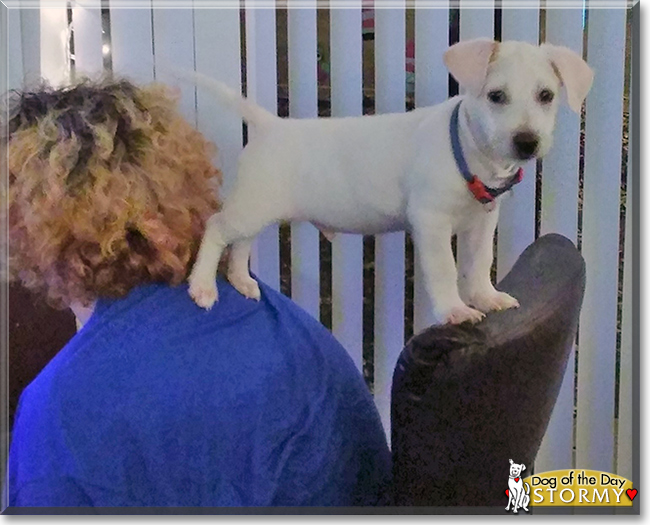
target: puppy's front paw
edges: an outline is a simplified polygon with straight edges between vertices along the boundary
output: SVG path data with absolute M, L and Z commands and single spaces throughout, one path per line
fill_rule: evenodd
M 245 297 L 259 301 L 260 299 L 261 295 L 258 283 L 249 275 L 238 275 L 228 274 L 228 279 L 235 289 Z
M 488 293 L 474 295 L 468 302 L 474 307 L 482 312 L 487 313 L 491 311 L 499 311 L 514 308 L 519 308 L 520 304 L 515 298 L 504 292 L 501 292 L 494 289 Z
M 215 280 L 208 281 L 190 276 L 189 281 L 189 294 L 197 305 L 207 310 L 210 310 L 218 299 L 218 292 Z
M 482 320 L 485 316 L 485 314 L 464 304 L 452 308 L 441 316 L 440 315 L 443 324 L 460 324 L 464 322 L 476 323 Z

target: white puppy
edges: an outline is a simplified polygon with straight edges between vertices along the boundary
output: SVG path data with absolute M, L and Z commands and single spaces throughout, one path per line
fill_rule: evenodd
M 249 298 L 259 299 L 259 287 L 249 274 L 248 261 L 252 240 L 268 224 L 280 221 L 310 221 L 322 230 L 368 234 L 405 230 L 412 234 L 437 322 L 444 323 L 478 322 L 488 311 L 518 307 L 517 299 L 496 290 L 489 279 L 493 255 L 493 237 L 498 217 L 499 199 L 485 194 L 485 186 L 498 190 L 517 182 L 517 169 L 528 160 L 543 155 L 550 148 L 561 86 L 565 87 L 570 107 L 578 113 L 594 77 L 584 60 L 569 49 L 550 45 L 534 46 L 526 43 L 474 40 L 455 44 L 445 54 L 445 64 L 467 93 L 438 105 L 405 113 L 351 118 L 279 119 L 218 82 L 196 74 L 194 80 L 210 89 L 235 108 L 252 127 L 251 139 L 241 154 L 235 187 L 220 212 L 210 218 L 196 262 L 189 277 L 190 294 L 199 306 L 210 308 L 218 298 L 214 275 L 225 247 L 232 245 L 227 277 L 236 289 Z M 452 234 L 458 235 L 459 263 L 457 272 L 451 246 Z M 454 111 L 458 106 L 457 123 L 451 122 Z M 457 135 L 456 155 L 453 150 L 453 135 Z M 475 175 L 472 185 L 466 181 Z

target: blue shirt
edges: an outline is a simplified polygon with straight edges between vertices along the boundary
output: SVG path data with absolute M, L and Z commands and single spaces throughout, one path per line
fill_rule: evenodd
M 261 284 L 262 299 L 258 302 L 245 298 L 219 278 L 220 301 L 208 313 L 195 305 L 187 294 L 187 286 L 146 285 L 135 289 L 124 299 L 98 301 L 94 314 L 84 327 L 24 391 L 15 422 L 9 461 L 9 504 L 13 506 L 258 506 L 281 505 L 338 506 L 383 504 L 390 477 L 390 455 L 375 406 L 363 380 L 349 356 L 326 329 L 283 295 Z

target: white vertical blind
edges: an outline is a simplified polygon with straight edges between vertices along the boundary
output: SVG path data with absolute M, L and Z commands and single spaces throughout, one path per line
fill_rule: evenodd
M 9 77 L 10 76 L 9 69 L 10 66 L 9 61 L 11 54 L 9 50 L 8 34 L 9 10 L 3 3 L 0 7 L 0 53 L 3 53 L 0 57 L 0 91 L 5 92 L 8 88 L 10 84 Z M 4 163 L 6 159 L 0 159 L 0 168 L 4 174 L 6 170 Z M 4 228 L 3 216 L 0 215 L 0 227 Z M 0 256 L 2 256 L 4 262 L 4 252 L 2 247 L 0 247 Z M 21 70 L 19 74 L 22 78 L 22 61 L 20 62 Z M 4 287 L 2 289 L 3 294 L 4 296 Z M 4 330 L 4 323 L 1 328 Z M 1 306 L 5 306 L 4 301 Z M 2 388 L 5 388 L 3 383 Z M 1 297 L 0 301 L 3 301 Z
M 237 92 L 241 92 L 240 26 L 239 11 L 235 9 L 201 9 L 194 12 L 195 55 L 196 71 L 223 82 Z M 216 100 L 213 94 L 202 88 L 197 88 L 197 117 L 198 127 L 205 137 L 217 144 L 217 163 L 223 172 L 222 198 L 227 195 L 236 177 L 237 163 L 242 146 L 242 121 L 240 116 Z
M 131 9 L 116 7 L 110 7 L 111 49 L 113 70 L 115 74 L 124 76 L 133 81 L 145 83 L 152 81 L 154 77 L 153 41 L 152 26 L 152 9 Z
M 40 47 L 41 37 L 41 30 L 40 32 L 41 21 L 40 10 L 36 9 L 20 9 L 22 57 L 22 62 L 23 66 L 25 83 L 29 85 L 37 81 L 41 75 L 41 51 Z
M 312 5 L 312 7 L 288 10 L 288 55 L 289 77 L 289 104 L 290 116 L 294 118 L 312 118 L 318 115 L 317 95 L 317 50 L 316 1 L 313 2 L 300 2 L 301 5 Z M 291 272 L 292 298 L 316 319 L 320 317 L 320 299 L 319 234 L 317 229 L 309 223 L 292 223 L 291 228 L 291 250 L 292 268 Z M 288 2 L 290 8 L 292 2 Z
M 193 70 L 195 65 L 194 48 L 194 11 L 188 8 L 174 9 L 164 9 L 160 7 L 166 3 L 154 0 L 152 4 L 153 19 L 154 53 L 154 72 L 156 80 L 180 90 L 179 109 L 185 118 L 193 124 L 196 120 L 196 105 L 195 86 L 187 82 L 181 82 L 177 80 L 170 66 L 177 67 L 183 70 Z
M 485 5 L 485 8 L 464 8 L 462 0 L 460 4 L 461 9 L 459 23 L 460 27 L 459 36 L 461 41 L 479 38 L 488 38 L 492 39 L 494 36 L 494 12 L 493 1 Z M 457 260 L 461 260 L 464 256 L 460 245 L 457 250 Z M 462 95 L 464 91 L 462 86 L 459 86 L 459 91 Z
M 277 91 L 276 22 L 275 9 L 256 9 L 249 6 L 252 0 L 246 0 L 247 9 L 245 14 L 246 34 L 246 74 L 247 96 L 272 113 L 277 114 Z M 252 249 L 251 262 L 251 269 L 260 279 L 278 291 L 280 287 L 280 280 L 279 229 L 277 225 L 271 225 L 258 235 Z M 253 131 L 249 127 L 249 134 Z
M 575 114 L 567 105 L 566 96 L 563 89 L 561 104 L 558 112 L 552 148 L 543 160 L 541 227 L 541 234 L 553 232 L 562 234 L 576 243 L 577 239 L 578 211 L 580 116 Z M 546 9 L 546 43 L 564 46 L 583 56 L 583 9 Z
M 82 75 L 95 79 L 103 73 L 102 31 L 101 4 L 100 0 L 94 0 L 81 5 L 75 4 L 72 15 L 75 63 L 75 78 L 79 79 Z
M 497 274 L 498 281 L 508 273 L 523 250 L 535 240 L 535 191 L 536 165 L 535 161 L 529 161 L 524 168 L 524 179 L 509 193 L 502 198 L 498 227 Z M 539 9 L 527 8 L 512 8 L 517 4 L 517 0 L 502 0 L 502 40 L 514 40 L 525 41 L 537 46 L 539 39 Z
M 560 233 L 577 244 L 579 177 L 580 132 L 580 116 L 571 111 L 566 102 L 566 95 L 563 93 L 554 134 L 554 143 L 550 151 L 543 160 L 540 234 L 553 232 Z M 575 345 L 569 356 L 563 381 L 554 410 L 535 462 L 535 471 L 540 472 L 561 469 L 572 465 L 573 454 L 574 400 L 575 372 Z M 583 9 L 547 9 L 546 14 L 546 42 L 567 47 L 582 56 L 583 16 Z
M 390 440 L 390 396 L 394 366 L 404 344 L 404 284 L 405 262 L 405 235 L 401 232 L 376 235 L 375 282 L 375 344 L 374 367 L 374 391 L 376 403 L 386 431 Z M 405 9 L 401 8 L 375 9 L 375 105 L 377 113 L 403 112 L 405 108 L 405 91 L 406 87 L 405 60 L 406 39 L 405 34 Z M 403 6 L 403 1 L 395 3 Z
M 449 37 L 449 7 L 437 9 L 417 9 L 420 2 L 416 2 L 415 21 L 415 99 L 416 107 L 431 106 L 445 101 L 448 97 L 448 71 L 443 61 L 443 54 L 448 47 Z M 417 246 L 415 246 L 414 307 L 414 329 L 415 333 L 433 324 L 433 306 L 425 290 L 421 267 L 417 254 Z
M 17 9 L 9 9 L 3 6 L 3 11 L 6 17 L 7 27 L 6 41 L 7 49 L 7 78 L 6 76 L 7 85 L 3 84 L 2 88 L 15 89 L 20 88 L 23 83 L 23 59 L 21 47 L 22 34 L 21 19 L 21 11 Z
M 494 2 L 491 0 L 481 3 L 482 8 L 473 7 L 471 8 L 463 8 L 464 1 L 460 0 L 460 40 L 465 40 L 477 38 L 493 38 L 494 34 Z
M 625 10 L 616 9 L 590 9 L 588 13 L 588 59 L 596 73 L 593 88 L 587 100 L 583 216 L 582 252 L 586 262 L 587 282 L 584 302 L 586 306 L 581 315 L 579 335 L 576 453 L 576 464 L 583 468 L 611 472 L 613 468 L 614 435 L 613 431 L 618 271 L 619 222 L 621 164 L 623 73 L 625 42 Z
M 68 57 L 69 47 L 68 42 L 69 34 L 66 1 L 56 2 L 47 2 L 48 8 L 40 8 L 41 30 L 41 43 L 40 47 L 41 67 L 41 76 L 54 86 L 59 86 L 69 82 L 69 64 Z
M 332 243 L 332 325 L 333 333 L 350 354 L 360 371 L 363 366 L 363 237 L 359 235 L 337 234 Z M 363 110 L 362 69 L 362 23 L 360 2 L 356 2 L 348 9 L 331 9 L 330 16 L 331 107 L 333 117 L 354 116 L 361 115 Z

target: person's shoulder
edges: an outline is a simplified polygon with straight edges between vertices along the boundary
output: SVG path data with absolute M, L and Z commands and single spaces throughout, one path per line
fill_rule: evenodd
M 325 383 L 336 384 L 345 389 L 359 390 L 365 393 L 367 389 L 361 373 L 357 368 L 349 353 L 325 326 L 288 297 L 262 284 L 262 296 L 266 303 L 266 308 L 274 315 L 275 349 L 282 354 L 283 361 L 291 364 L 286 370 L 295 369 L 315 385 Z
M 328 350 L 330 357 L 348 359 L 349 355 L 347 351 L 324 325 L 291 299 L 261 282 L 262 293 L 266 300 L 266 307 L 274 311 L 277 315 L 277 322 L 283 326 L 282 334 L 288 339 L 294 339 L 310 346 Z
M 347 388 L 364 389 L 363 379 L 347 352 L 325 327 L 290 299 L 262 282 L 260 301 L 245 298 L 223 280 L 219 280 L 220 301 L 208 312 L 193 304 L 186 287 L 153 286 L 138 291 L 127 298 L 105 304 L 46 367 L 29 387 L 32 398 L 63 406 L 100 405 L 102 397 L 108 403 L 126 404 L 137 392 L 163 390 L 162 384 L 177 384 L 179 392 L 189 393 L 189 383 L 219 396 L 253 395 L 249 383 L 275 388 L 297 376 L 307 392 L 316 384 L 342 384 Z

